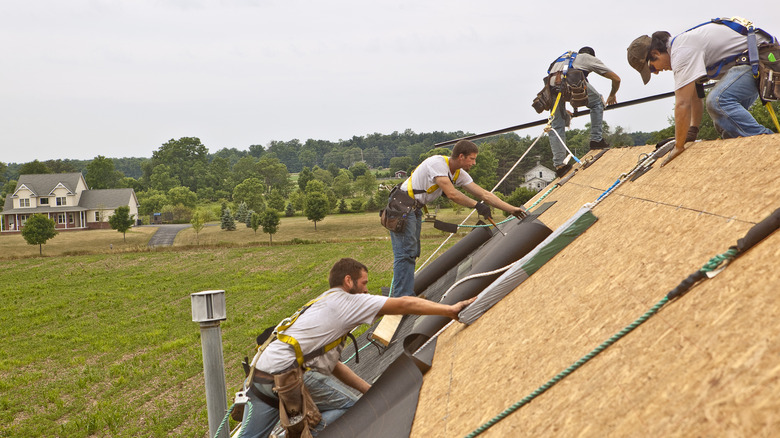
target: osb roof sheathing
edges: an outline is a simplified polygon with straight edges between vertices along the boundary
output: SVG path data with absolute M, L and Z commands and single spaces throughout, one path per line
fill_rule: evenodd
M 637 181 L 625 183 L 593 209 L 599 221 L 471 326 L 455 325 L 439 337 L 432 369 L 426 374 L 411 436 L 428 438 L 464 436 L 519 401 L 648 311 L 681 281 L 714 256 L 727 250 L 755 224 L 780 207 L 780 135 L 699 142 L 662 169 L 658 163 Z M 721 274 L 698 285 L 556 385 L 482 434 L 487 437 L 535 436 L 771 436 L 780 430 L 780 272 L 780 232 L 775 233 L 729 265 Z M 652 152 L 653 146 L 609 150 L 602 158 L 550 194 L 543 202 L 558 201 L 539 218 L 554 230 L 585 204 L 593 201 L 623 173 L 632 170 L 640 153 Z

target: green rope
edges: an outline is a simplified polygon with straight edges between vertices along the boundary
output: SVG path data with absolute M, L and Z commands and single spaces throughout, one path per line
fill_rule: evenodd
M 554 185 L 549 189 L 526 210 L 530 210 L 532 209 L 550 194 L 555 188 L 559 187 L 559 184 L 555 183 L 557 184 Z
M 341 362 L 344 364 L 348 363 L 349 361 L 355 357 L 357 353 L 353 353 L 350 357 L 343 361 Z M 367 342 L 364 346 L 359 348 L 356 352 L 360 352 L 371 344 L 371 342 Z
M 527 396 L 518 402 L 512 405 L 501 413 L 470 433 L 466 438 L 472 438 L 479 435 L 518 409 L 527 404 L 583 365 L 587 362 L 636 328 L 658 312 L 671 298 L 668 294 L 642 316 L 624 328 L 619 332 L 584 356 L 565 370 L 561 372 Z M 715 270 L 725 261 L 729 261 L 735 258 L 738 253 L 738 247 L 731 247 L 725 252 L 711 258 L 698 272 L 701 274 Z M 537 202 L 541 201 L 547 194 L 546 192 Z M 553 190 L 551 188 L 548 193 Z
M 476 437 L 518 409 L 527 404 L 536 397 L 542 394 L 551 387 L 583 365 L 587 362 L 633 330 L 659 311 L 669 300 L 666 296 L 641 317 L 626 327 L 573 364 L 541 386 L 524 398 L 511 406 L 492 419 L 470 433 L 466 438 L 471 438 Z
M 234 405 L 231 405 L 217 430 L 214 435 L 214 438 L 218 438 L 220 434 L 222 429 L 230 417 L 231 414 L 236 404 L 232 404 Z M 247 402 L 247 406 L 249 407 L 249 412 L 251 415 L 251 404 Z
M 735 258 L 739 250 L 735 247 L 731 247 L 731 248 L 722 254 L 717 255 L 710 259 L 699 271 L 706 272 L 710 272 L 718 268 L 719 265 L 725 261 L 729 261 Z

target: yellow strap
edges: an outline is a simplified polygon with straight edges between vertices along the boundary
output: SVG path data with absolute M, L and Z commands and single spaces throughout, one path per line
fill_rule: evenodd
M 276 328 L 276 335 L 277 339 L 293 347 L 296 354 L 296 360 L 301 367 L 304 361 L 304 356 L 299 343 L 295 338 L 282 332 L 290 327 L 297 319 L 304 310 L 320 300 L 336 292 L 334 291 L 322 296 L 311 300 L 305 305 L 299 309 L 290 317 L 282 321 Z M 345 338 L 340 338 L 323 347 L 325 352 L 326 352 L 338 345 Z
M 294 348 L 298 365 L 302 366 L 304 360 L 302 351 L 300 345 L 296 339 L 291 336 L 282 333 L 278 333 L 276 338 L 285 343 L 290 345 Z
M 778 132 L 780 132 L 780 123 L 779 123 L 773 108 L 770 103 L 771 102 L 766 102 L 766 107 L 769 113 L 772 120 L 773 120 L 774 124 L 777 129 Z
M 556 100 L 550 114 L 550 118 L 548 121 L 548 126 L 551 125 L 552 120 L 554 117 L 560 100 L 561 94 L 561 92 L 559 92 L 556 98 Z
M 412 186 L 412 179 L 413 172 L 409 175 L 408 186 L 408 193 L 411 198 L 415 200 L 414 192 Z M 440 188 L 436 183 L 426 190 L 426 193 L 430 194 Z M 455 171 L 453 175 L 453 183 L 457 180 L 460 174 L 461 169 L 460 168 Z M 449 159 L 445 156 L 441 156 L 444 158 L 449 170 Z

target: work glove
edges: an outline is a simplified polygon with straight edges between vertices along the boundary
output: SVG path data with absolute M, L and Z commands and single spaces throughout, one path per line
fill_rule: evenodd
M 690 126 L 686 136 L 686 142 L 692 142 L 696 140 L 699 132 L 699 127 L 694 126 Z
M 481 201 L 477 202 L 477 203 L 474 208 L 477 210 L 478 214 L 479 214 L 487 218 L 491 218 L 492 220 L 492 213 L 490 208 L 488 205 Z

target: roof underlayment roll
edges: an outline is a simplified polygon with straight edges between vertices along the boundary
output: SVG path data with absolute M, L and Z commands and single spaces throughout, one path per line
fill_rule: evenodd
M 597 219 L 589 208 L 582 207 L 578 212 L 535 248 L 512 266 L 479 294 L 477 300 L 459 313 L 459 321 L 466 324 L 471 324 L 501 299 L 517 287 L 544 264 L 590 227 Z
M 488 228 L 475 228 L 458 242 L 421 270 L 415 275 L 414 282 L 414 292 L 417 296 L 448 271 L 459 263 L 467 256 L 486 242 L 492 237 L 493 231 Z
M 410 434 L 418 402 L 419 393 L 422 383 L 422 374 L 409 356 L 401 354 L 353 407 L 333 423 L 327 426 L 318 436 L 324 438 L 362 437 L 383 438 L 407 438 Z
M 483 277 L 474 275 L 495 271 L 508 265 L 519 259 L 532 250 L 553 232 L 539 220 L 530 222 L 522 221 L 514 221 L 507 224 L 503 230 L 507 235 L 497 234 L 480 250 L 479 254 L 475 253 L 473 257 L 459 265 L 457 279 L 462 280 L 470 277 L 447 292 L 440 302 L 444 304 L 451 304 L 477 296 L 483 289 L 494 281 L 500 275 L 500 271 Z M 421 346 L 440 329 L 448 323 L 451 319 L 441 316 L 423 316 L 418 318 L 412 331 L 404 340 L 404 348 L 407 354 L 411 354 Z

